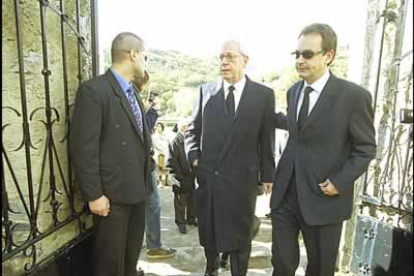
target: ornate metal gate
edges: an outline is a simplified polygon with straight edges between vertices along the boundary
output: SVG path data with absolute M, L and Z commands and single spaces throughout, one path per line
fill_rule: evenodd
M 413 87 L 413 62 L 412 33 L 405 32 L 412 24 L 412 0 L 390 1 L 370 0 L 368 16 L 364 76 L 365 85 L 375 92 L 374 99 L 378 148 L 376 159 L 372 162 L 370 168 L 363 178 L 360 193 L 360 213 L 358 217 L 355 231 L 354 250 L 351 271 L 358 275 L 412 275 L 413 187 Z M 372 74 L 372 69 L 376 69 L 376 74 Z
M 82 240 L 90 233 L 92 223 L 80 196 L 71 168 L 68 152 L 70 125 L 70 115 L 78 85 L 85 79 L 92 77 L 97 71 L 95 19 L 95 1 L 87 0 L 24 1 L 20 0 L 2 0 L 3 14 L 2 40 L 3 44 L 2 79 L 3 84 L 2 95 L 3 105 L 2 138 L 2 270 L 5 275 L 32 275 Z

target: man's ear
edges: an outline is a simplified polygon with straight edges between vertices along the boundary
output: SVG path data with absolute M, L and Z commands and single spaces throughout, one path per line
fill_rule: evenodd
M 249 59 L 250 58 L 246 55 L 243 55 L 243 59 L 244 59 L 245 66 L 247 66 Z
M 332 62 L 335 55 L 335 51 L 331 49 L 332 50 L 327 51 L 325 55 L 326 57 L 326 64 L 330 64 Z

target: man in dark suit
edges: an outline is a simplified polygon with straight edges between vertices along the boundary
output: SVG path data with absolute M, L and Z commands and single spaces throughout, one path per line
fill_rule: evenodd
M 273 276 L 294 276 L 299 262 L 299 251 L 298 236 L 301 231 L 306 246 L 308 261 L 306 276 L 333 276 L 342 228 L 342 222 L 351 216 L 354 192 L 354 181 L 365 172 L 376 152 L 375 131 L 373 125 L 373 111 L 370 93 L 360 86 L 334 76 L 328 69 L 336 54 L 337 38 L 333 30 L 326 24 L 313 24 L 303 29 L 298 39 L 298 48 L 295 52 L 297 72 L 303 80 L 292 86 L 288 92 L 287 126 L 289 133 L 289 139 L 276 171 L 271 201 L 273 234 L 272 261 L 274 267 Z
M 191 169 L 185 154 L 184 141 L 184 133 L 188 126 L 188 120 L 182 119 L 178 124 L 178 132 L 176 136 L 169 144 L 169 158 L 166 166 L 171 169 L 171 173 L 179 183 L 173 184 L 174 199 L 175 221 L 181 234 L 187 234 L 187 229 L 186 225 L 192 225 L 197 226 L 195 214 L 196 203 L 195 186 L 195 177 L 193 172 Z
M 258 183 L 263 182 L 266 187 L 270 187 L 274 169 L 274 133 L 273 118 L 275 101 L 272 89 L 252 81 L 243 73 L 248 60 L 248 56 L 237 41 L 228 41 L 223 46 L 220 58 L 220 70 L 222 81 L 202 85 L 193 115 L 193 119 L 185 135 L 186 150 L 189 161 L 196 173 L 199 186 L 197 190 L 197 210 L 200 244 L 204 246 L 207 263 L 205 275 L 217 275 L 219 260 L 219 252 L 230 252 L 231 269 L 232 275 L 246 275 L 251 248 L 251 239 L 254 229 L 253 225 Z
M 103 75 L 92 79 L 81 85 L 76 97 L 71 136 L 71 153 L 74 164 L 75 174 L 81 186 L 84 198 L 88 203 L 96 223 L 96 235 L 94 251 L 95 266 L 95 276 L 136 276 L 136 267 L 142 245 L 145 225 L 145 200 L 152 191 L 151 179 L 150 154 L 151 139 L 145 118 L 144 108 L 131 82 L 136 77 L 144 77 L 147 57 L 143 40 L 134 34 L 130 33 L 122 33 L 117 35 L 112 44 L 112 67 Z

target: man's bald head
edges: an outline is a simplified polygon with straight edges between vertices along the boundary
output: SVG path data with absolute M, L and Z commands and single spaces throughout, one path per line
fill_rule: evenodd
M 222 52 L 230 51 L 238 53 L 243 55 L 244 56 L 248 56 L 248 54 L 244 46 L 240 41 L 234 40 L 229 40 L 224 42 L 222 48 Z
M 249 59 L 247 54 L 245 50 L 240 42 L 235 40 L 229 40 L 223 44 L 220 56 L 220 72 L 222 79 L 232 84 L 239 82 L 244 76 L 244 71 Z
M 144 43 L 142 39 L 136 35 L 132 33 L 128 32 L 125 32 L 118 34 L 115 38 L 112 43 L 111 52 L 112 60 L 112 64 L 121 62 L 125 59 L 127 54 L 133 49 L 137 50 L 138 51 L 143 51 L 144 49 Z

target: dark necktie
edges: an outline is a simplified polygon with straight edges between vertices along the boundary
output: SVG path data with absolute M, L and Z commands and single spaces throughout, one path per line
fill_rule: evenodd
M 127 98 L 131 107 L 136 121 L 139 129 L 143 134 L 143 126 L 141 109 L 135 96 L 134 93 L 133 89 L 131 87 L 126 90 Z
M 301 131 L 305 123 L 308 116 L 309 110 L 309 95 L 313 90 L 313 88 L 309 86 L 307 86 L 304 91 L 304 95 L 303 100 L 299 114 L 298 119 L 298 127 L 299 131 Z
M 235 106 L 234 95 L 233 91 L 235 90 L 235 87 L 232 85 L 228 88 L 229 92 L 226 99 L 226 104 L 228 115 L 229 116 L 231 116 L 231 118 L 234 118 L 235 114 Z

